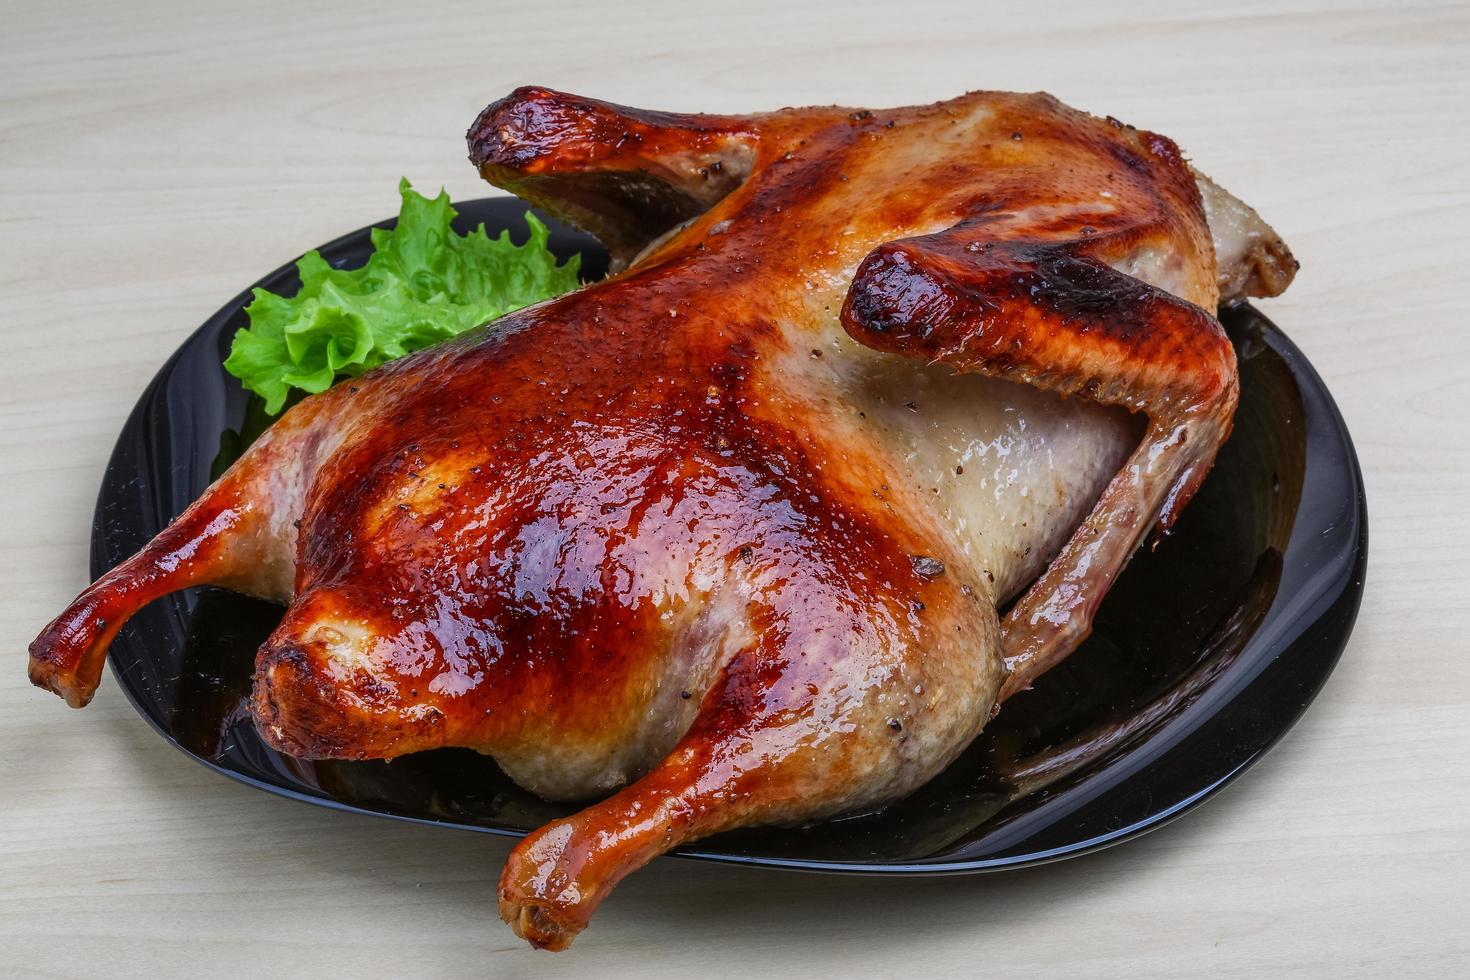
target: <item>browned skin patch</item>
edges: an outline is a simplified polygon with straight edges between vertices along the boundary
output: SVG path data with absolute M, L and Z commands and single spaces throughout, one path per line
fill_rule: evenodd
M 531 835 L 513 851 L 501 882 L 501 914 L 535 946 L 564 948 L 620 878 L 678 843 L 740 825 L 812 819 L 893 800 L 933 776 L 973 738 L 998 700 L 1075 646 L 1108 584 L 1151 521 L 1170 522 L 1208 469 L 1234 407 L 1234 361 L 1212 316 L 1217 283 L 1212 246 L 1190 172 L 1169 140 L 1069 110 L 1048 97 L 979 93 L 937 105 L 876 112 L 830 107 L 737 118 L 651 113 L 529 87 L 489 106 L 468 133 L 472 159 L 487 178 L 596 232 L 626 272 L 442 346 L 385 366 L 353 385 L 309 400 L 144 552 L 91 589 L 32 645 L 32 677 L 80 704 L 91 696 L 107 643 L 126 615 L 153 597 L 201 581 L 230 581 L 248 589 L 237 525 L 277 500 L 286 519 L 301 519 L 292 607 L 259 656 L 253 707 L 266 740 L 303 757 L 383 758 L 440 746 L 471 746 L 496 755 L 513 775 L 566 796 L 597 794 L 599 771 L 636 780 L 606 800 Z M 1115 484 L 1002 632 L 986 577 L 957 551 L 928 504 L 897 484 L 892 457 L 855 423 L 838 427 L 785 366 L 839 310 L 851 336 L 879 349 L 1082 395 L 1149 414 L 1155 462 Z M 1172 296 L 1111 268 L 1143 253 L 1164 255 Z M 292 434 L 313 431 L 311 462 L 289 481 L 270 475 Z

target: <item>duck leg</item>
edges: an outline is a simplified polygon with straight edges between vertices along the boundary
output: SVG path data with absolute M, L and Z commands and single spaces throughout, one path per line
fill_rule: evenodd
M 500 915 L 523 938 L 540 948 L 564 949 L 584 927 L 600 902 L 622 878 L 677 845 L 742 826 L 805 822 L 871 808 L 910 793 L 947 766 L 983 726 L 1001 680 L 998 628 L 993 606 L 950 582 L 923 583 L 881 563 L 876 567 L 893 585 L 856 605 L 842 596 L 851 587 L 831 565 L 819 576 L 789 577 L 773 600 L 751 602 L 750 622 L 734 626 L 731 635 L 747 637 L 713 676 L 690 727 L 670 753 L 647 774 L 607 800 L 534 831 L 511 852 L 500 880 Z M 919 613 L 913 597 L 921 593 L 929 604 Z
M 63 697 L 72 708 L 88 705 L 99 684 L 108 646 L 124 623 L 148 602 L 189 587 L 210 584 L 283 603 L 292 595 L 295 570 L 295 519 L 300 516 L 309 478 L 335 438 L 322 423 L 335 414 L 339 394 L 330 392 L 305 400 L 275 424 L 220 479 L 140 551 L 97 580 L 41 632 L 29 648 L 30 681 Z

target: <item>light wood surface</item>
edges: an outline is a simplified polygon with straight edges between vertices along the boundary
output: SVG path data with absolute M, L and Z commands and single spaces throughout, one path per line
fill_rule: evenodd
M 0 19 L 0 554 L 0 974 L 7 976 L 1005 976 L 1464 976 L 1470 968 L 1470 443 L 1461 411 L 1470 401 L 1470 328 L 1466 312 L 1470 202 L 1470 6 L 1374 2 L 1015 4 L 988 13 L 975 4 L 733 3 L 460 4 L 457 8 L 296 2 L 273 6 L 5 1 Z M 532 954 L 495 919 L 494 890 L 506 843 L 325 811 L 267 796 L 208 773 L 155 737 L 108 678 L 91 708 L 77 713 L 25 683 L 24 646 L 86 581 L 90 514 L 105 460 L 128 410 L 160 363 L 224 298 L 304 248 L 392 212 L 398 176 L 466 198 L 487 192 L 465 160 L 462 132 L 484 103 L 531 81 L 644 107 L 721 111 L 832 101 L 875 106 L 934 100 L 974 88 L 1036 89 L 1175 137 L 1200 167 L 1263 212 L 1304 264 L 1289 294 L 1264 306 L 1312 358 L 1340 401 L 1366 470 L 1373 529 L 1368 588 L 1356 633 L 1338 670 L 1306 718 L 1263 764 L 1195 814 L 1143 839 L 1085 859 L 1002 876 L 920 880 L 837 879 L 661 860 L 623 885 L 569 955 Z

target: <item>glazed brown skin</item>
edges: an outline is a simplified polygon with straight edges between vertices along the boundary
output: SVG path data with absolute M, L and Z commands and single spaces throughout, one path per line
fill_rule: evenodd
M 513 851 L 501 882 L 501 915 L 535 946 L 565 948 L 620 878 L 675 845 L 740 825 L 809 820 L 879 806 L 925 783 L 966 746 L 1001 702 L 1077 646 L 1107 588 L 1151 525 L 1167 528 L 1198 486 L 1228 431 L 1237 393 L 1233 353 L 1212 313 L 1221 289 L 1283 288 L 1295 264 L 1248 208 L 1236 212 L 1250 236 L 1229 269 L 1219 268 L 1198 180 L 1169 140 L 1075 112 L 1046 97 L 981 92 L 941 104 L 882 112 L 822 107 L 747 117 L 686 116 L 635 111 L 540 89 L 523 89 L 487 108 L 469 132 L 472 159 L 488 179 L 590 229 L 608 245 L 620 274 L 302 402 L 146 550 L 96 583 L 32 645 L 31 678 L 81 706 L 95 690 L 107 644 L 130 612 L 166 591 L 211 581 L 291 604 L 259 656 L 253 707 L 263 736 L 282 751 L 309 758 L 385 758 L 447 745 L 490 752 L 515 780 L 551 798 L 609 798 L 531 835 Z M 1016 442 L 1033 487 L 994 486 L 994 506 L 929 478 L 948 458 L 889 396 L 907 383 L 963 394 L 960 424 L 989 439 L 1016 411 L 1075 455 L 1059 461 Z M 985 375 L 1074 397 L 1070 402 L 954 372 Z M 995 607 L 1031 582 L 1003 623 Z M 1119 409 L 1115 405 L 1146 418 L 1142 441 Z

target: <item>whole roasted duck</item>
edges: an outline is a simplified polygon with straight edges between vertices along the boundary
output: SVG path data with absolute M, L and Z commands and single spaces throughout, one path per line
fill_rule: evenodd
M 909 109 L 800 108 L 744 117 L 638 111 L 538 88 L 522 88 L 487 108 L 469 131 L 470 156 L 485 178 L 597 234 L 612 254 L 616 275 L 302 401 L 151 544 L 88 588 L 31 646 L 30 677 L 80 707 L 94 695 L 110 639 L 139 606 L 174 590 L 209 582 L 290 605 L 259 654 L 252 707 L 264 739 L 285 753 L 308 758 L 381 759 L 449 745 L 490 753 L 517 783 L 548 798 L 597 802 L 530 835 L 513 850 L 500 883 L 501 916 L 535 946 L 565 948 L 620 878 L 678 844 L 728 829 L 865 811 L 907 794 L 947 766 L 1002 704 L 1078 646 L 1112 583 L 1150 528 L 1167 529 L 1200 485 L 1230 429 L 1238 391 L 1233 351 L 1212 312 L 1221 302 L 1281 292 L 1296 269 L 1287 249 L 1253 212 L 1191 169 L 1170 139 L 1071 110 L 1048 96 L 983 93 Z

